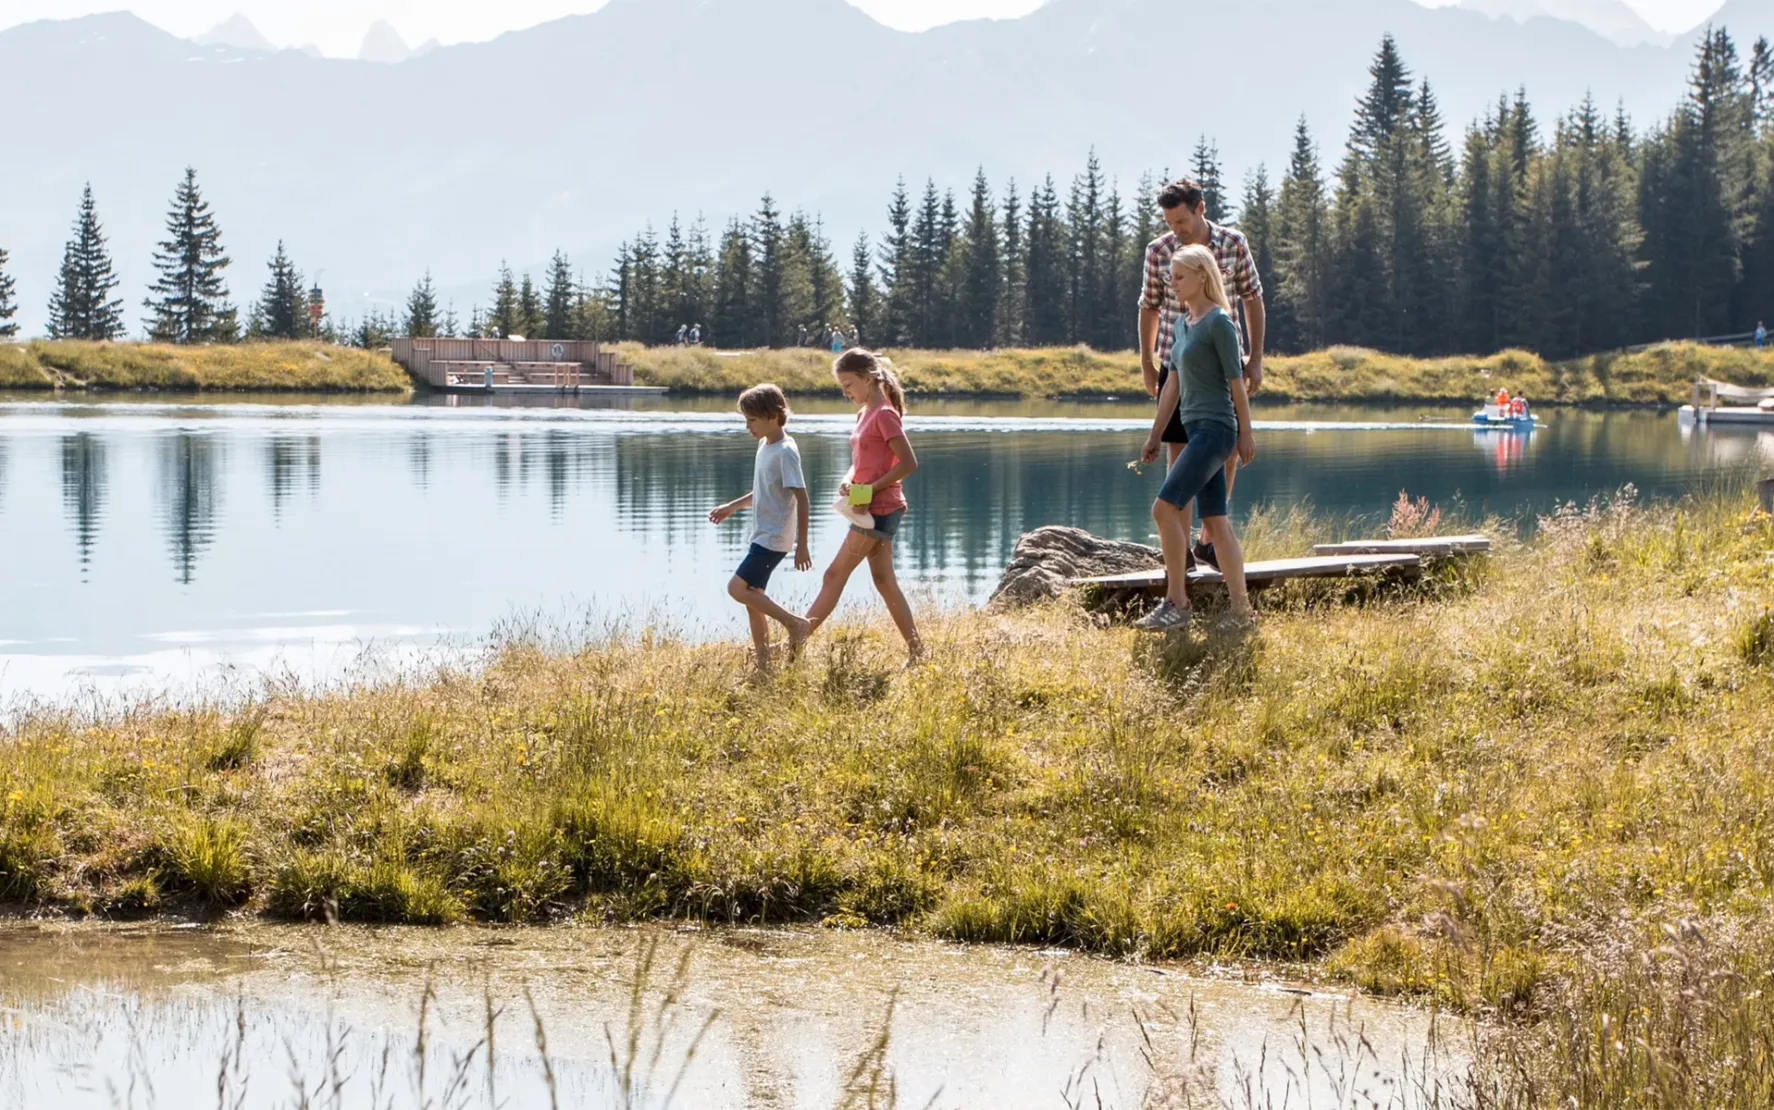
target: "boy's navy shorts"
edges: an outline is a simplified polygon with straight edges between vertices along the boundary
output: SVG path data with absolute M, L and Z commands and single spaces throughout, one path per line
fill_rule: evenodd
M 789 553 L 774 551 L 754 542 L 734 574 L 754 589 L 766 590 L 773 572 Z

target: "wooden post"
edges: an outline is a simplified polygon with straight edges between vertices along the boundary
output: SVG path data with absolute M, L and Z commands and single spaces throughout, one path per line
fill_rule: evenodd
M 1774 515 L 1774 476 L 1758 481 L 1758 488 L 1761 507 L 1764 511 Z

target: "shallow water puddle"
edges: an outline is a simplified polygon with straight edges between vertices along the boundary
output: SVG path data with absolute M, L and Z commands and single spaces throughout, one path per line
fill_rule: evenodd
M 1041 951 L 950 945 L 867 932 L 554 928 L 538 930 L 16 925 L 0 928 L 0 1106 L 90 1107 L 838 1107 L 1434 1106 L 1446 1104 L 1464 1069 L 1466 1030 L 1406 1007 Z

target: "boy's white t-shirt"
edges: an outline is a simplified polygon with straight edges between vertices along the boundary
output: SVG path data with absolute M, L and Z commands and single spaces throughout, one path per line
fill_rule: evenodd
M 806 488 L 798 447 L 794 439 L 785 434 L 778 442 L 760 442 L 755 461 L 753 495 L 753 528 L 750 541 L 775 552 L 792 552 L 798 537 L 798 524 L 795 499 L 790 491 Z

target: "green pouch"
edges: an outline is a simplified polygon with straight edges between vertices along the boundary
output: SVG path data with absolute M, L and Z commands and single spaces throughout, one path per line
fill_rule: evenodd
M 855 507 L 868 507 L 874 499 L 875 490 L 873 484 L 866 484 L 852 483 L 849 492 L 849 504 Z

